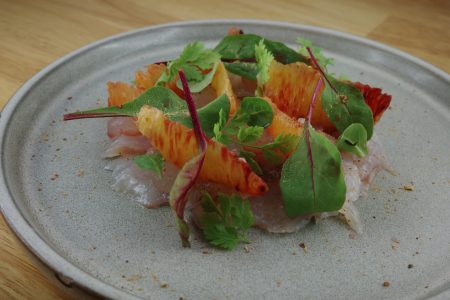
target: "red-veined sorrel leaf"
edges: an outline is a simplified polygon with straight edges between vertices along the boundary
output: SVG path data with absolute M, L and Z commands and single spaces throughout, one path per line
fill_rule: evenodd
M 184 212 L 187 201 L 187 195 L 198 177 L 204 162 L 207 146 L 207 142 L 201 127 L 195 106 L 189 88 L 186 78 L 182 70 L 180 70 L 179 73 L 180 79 L 183 85 L 183 89 L 189 112 L 191 116 L 193 128 L 199 148 L 199 154 L 185 164 L 178 174 L 171 189 L 169 197 L 169 202 L 174 212 L 179 233 L 184 247 L 190 247 L 189 236 L 189 228 L 184 218 Z
M 341 160 L 339 151 L 333 143 L 327 138 L 317 132 L 311 125 L 311 114 L 319 91 L 323 81 L 319 79 L 311 101 L 307 117 L 305 121 L 305 129 L 303 134 L 296 149 L 284 164 L 282 170 L 280 182 L 280 186 L 283 198 L 284 208 L 286 212 L 289 216 L 294 216 L 329 211 L 336 211 L 341 208 L 345 200 L 346 188 L 343 173 L 341 167 Z
M 328 83 L 323 91 L 321 96 L 323 109 L 333 124 L 340 133 L 344 132 L 346 128 L 355 123 L 359 123 L 363 125 L 367 132 L 367 138 L 370 139 L 373 133 L 374 120 L 371 109 L 369 107 L 365 102 L 362 93 L 350 83 L 343 82 L 326 75 L 312 53 L 311 49 L 307 47 L 312 63 L 326 81 Z

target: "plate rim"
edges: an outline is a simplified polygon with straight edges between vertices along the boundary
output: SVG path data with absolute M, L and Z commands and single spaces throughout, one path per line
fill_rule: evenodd
M 0 113 L 0 149 L 3 150 L 6 146 L 4 139 L 12 116 L 23 97 L 44 77 L 58 67 L 81 54 L 108 43 L 143 32 L 152 31 L 173 27 L 218 24 L 231 25 L 238 23 L 276 27 L 288 27 L 294 29 L 320 33 L 361 43 L 406 59 L 439 77 L 450 84 L 450 74 L 428 62 L 396 48 L 364 37 L 323 27 L 278 21 L 251 19 L 204 19 L 196 20 L 163 23 L 144 27 L 106 37 L 83 46 L 57 59 L 36 73 L 23 84 L 18 89 L 9 99 Z M 3 162 L 4 158 L 4 151 L 0 153 L 0 196 L 0 209 L 8 225 L 31 252 L 57 274 L 69 279 L 70 282 L 99 295 L 111 298 L 130 299 L 142 299 L 139 297 L 131 294 L 105 282 L 84 271 L 64 258 L 42 239 L 29 223 L 16 205 L 7 185 Z M 428 297 L 450 295 L 450 289 L 438 286 Z

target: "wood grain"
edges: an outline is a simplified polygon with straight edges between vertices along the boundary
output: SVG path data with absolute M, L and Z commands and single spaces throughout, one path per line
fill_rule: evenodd
M 380 0 L 352 1 L 348 0 L 336 1 L 319 0 L 313 1 L 279 0 L 245 1 L 241 0 L 160 1 L 126 1 L 116 0 L 94 1 L 46 0 L 36 1 L 18 0 L 14 1 L 0 0 L 0 109 L 20 86 L 35 73 L 56 59 L 78 48 L 101 38 L 136 28 L 157 24 L 183 20 L 217 18 L 248 18 L 274 20 L 315 25 L 334 29 L 370 38 L 404 50 L 429 62 L 450 73 L 450 1 L 445 0 L 425 1 L 396 1 Z M 65 287 L 46 266 L 33 256 L 11 231 L 2 217 L 0 220 L 0 299 L 84 299 L 93 297 L 78 289 Z

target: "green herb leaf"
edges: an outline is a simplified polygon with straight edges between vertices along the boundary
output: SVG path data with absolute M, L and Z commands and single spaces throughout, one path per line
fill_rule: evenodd
M 244 97 L 238 110 L 230 120 L 226 124 L 223 119 L 215 124 L 213 131 L 216 141 L 228 146 L 233 140 L 239 142 L 238 133 L 242 139 L 243 138 L 253 141 L 261 137 L 264 128 L 265 128 L 271 124 L 273 117 L 273 110 L 269 103 L 263 99 L 256 97 Z M 238 139 L 233 139 L 235 135 Z
M 313 45 L 312 41 L 299 37 L 296 42 L 300 45 L 299 52 L 300 54 L 306 57 L 309 57 L 309 54 L 307 50 L 308 46 L 310 48 L 314 56 L 317 61 L 325 70 L 328 65 L 333 65 L 334 63 L 334 59 L 332 58 L 328 58 L 323 55 L 322 49 Z
M 297 148 L 284 164 L 282 170 L 280 184 L 284 205 L 284 209 L 289 216 L 293 216 L 323 212 L 336 211 L 340 209 L 345 202 L 346 187 L 342 170 L 340 154 L 335 145 L 325 137 L 317 133 L 312 127 L 306 128 Z
M 262 176 L 263 174 L 263 172 L 260 166 L 256 161 L 254 158 L 256 155 L 255 153 L 241 149 L 239 152 L 239 156 L 245 159 L 250 167 L 257 175 Z
M 269 69 L 271 64 L 274 59 L 273 55 L 269 52 L 265 46 L 263 38 L 255 47 L 255 56 L 258 70 L 257 79 L 258 88 L 259 94 L 262 94 L 262 87 L 269 79 Z
M 217 98 L 201 108 L 197 110 L 197 112 L 200 122 L 202 128 L 206 136 L 210 138 L 215 136 L 214 131 L 214 127 L 216 123 L 220 121 L 221 116 L 219 114 L 222 110 L 222 116 L 228 116 L 230 111 L 230 103 L 228 98 L 225 93 Z M 189 128 L 192 128 L 192 122 L 190 117 L 187 113 L 187 111 L 183 111 L 181 112 L 177 112 L 173 114 L 169 114 L 168 117 L 170 120 L 179 122 Z
M 192 123 L 190 115 L 188 113 L 186 102 L 171 90 L 164 87 L 153 87 L 142 94 L 132 101 L 129 102 L 120 107 L 115 106 L 90 110 L 68 114 L 64 116 L 65 120 L 84 118 L 101 117 L 128 116 L 137 116 L 142 106 L 147 105 L 154 107 L 162 111 L 167 116 L 169 120 L 178 122 L 192 129 Z M 226 94 L 224 94 L 197 110 L 201 125 L 207 137 L 214 137 L 213 127 L 219 120 L 219 111 L 223 110 L 223 115 L 228 116 L 230 109 L 230 103 Z
M 227 36 L 213 49 L 220 54 L 223 60 L 246 60 L 255 59 L 255 47 L 263 38 L 257 35 L 251 34 L 243 34 L 241 35 Z M 299 61 L 307 64 L 307 60 L 301 55 L 282 43 L 265 39 L 264 38 L 264 43 L 269 52 L 271 52 L 276 60 L 284 64 L 287 64 Z
M 135 156 L 133 160 L 136 165 L 142 169 L 147 170 L 153 171 L 161 177 L 162 175 L 162 171 L 164 164 L 164 160 L 161 154 L 158 152 L 159 153 L 148 154 Z
M 295 150 L 298 144 L 298 136 L 291 134 L 279 134 L 274 140 L 274 141 L 264 145 L 258 147 L 262 150 L 265 160 L 275 166 L 280 165 L 287 154 Z
M 208 86 L 212 81 L 214 76 L 217 69 L 218 64 L 216 61 L 213 66 L 211 71 L 210 71 L 205 75 L 202 74 L 197 81 L 191 80 L 189 83 L 189 87 L 190 85 L 191 92 L 196 93 L 200 92 Z M 182 89 L 182 86 L 181 81 L 178 80 L 176 84 L 178 88 Z
M 339 81 L 326 74 L 322 69 L 320 65 L 317 61 L 312 50 L 308 47 L 306 47 L 312 61 L 313 65 L 321 74 L 327 83 L 322 93 L 322 106 L 330 120 L 341 133 L 349 126 L 353 123 L 360 123 L 366 128 L 368 139 L 370 139 L 373 133 L 374 120 L 372 112 L 369 106 L 365 103 L 364 98 L 360 90 L 351 84 Z
M 169 82 L 174 79 L 179 69 L 182 69 L 185 74 L 191 90 L 194 93 L 199 92 L 211 83 L 216 69 L 218 60 L 220 59 L 220 55 L 216 51 L 205 49 L 203 43 L 199 42 L 194 42 L 186 45 L 184 49 L 178 58 L 172 61 L 167 65 L 167 69 L 158 80 L 156 84 L 161 86 Z M 212 69 L 209 73 L 203 75 L 203 71 L 207 70 Z M 181 82 L 177 81 L 177 86 L 181 87 Z
M 247 116 L 246 120 L 249 126 L 259 126 L 265 128 L 269 126 L 272 122 L 273 118 L 273 111 L 271 105 L 265 100 L 258 97 L 245 97 L 241 102 L 238 112 L 236 112 L 236 115 L 242 114 Z
M 200 224 L 206 240 L 211 244 L 222 249 L 230 250 L 236 247 L 241 241 L 248 242 L 245 233 L 254 223 L 254 218 L 249 201 L 241 198 L 240 196 L 234 195 L 229 196 L 224 194 L 219 193 L 217 197 L 217 204 L 207 192 L 202 194 L 201 202 L 204 213 L 201 218 Z
M 354 123 L 359 123 L 363 125 L 367 132 L 367 139 L 372 138 L 374 122 L 372 112 L 368 105 L 365 103 L 364 98 L 360 91 L 352 85 L 330 78 L 330 81 L 337 91 L 337 94 L 328 83 L 322 93 L 322 106 L 330 120 L 335 126 L 339 132 L 343 133 L 345 129 Z
M 169 202 L 175 217 L 177 227 L 182 243 L 183 247 L 190 247 L 189 236 L 190 234 L 189 227 L 184 219 L 184 213 L 185 207 L 188 201 L 187 195 L 197 179 L 199 175 L 205 159 L 208 143 L 202 130 L 194 102 L 192 98 L 187 80 L 182 70 L 178 72 L 183 85 L 183 90 L 188 108 L 192 121 L 193 128 L 198 144 L 199 153 L 187 162 L 184 165 L 179 172 L 171 188 L 169 195 Z
M 258 72 L 258 68 L 256 63 L 250 62 L 241 62 L 237 61 L 239 62 L 224 62 L 224 65 L 227 70 L 228 71 L 232 73 L 243 77 L 248 79 L 255 80 L 256 80 Z
M 290 216 L 293 216 L 339 210 L 345 202 L 346 188 L 343 173 L 341 167 L 341 159 L 340 154 L 336 146 L 324 136 L 317 133 L 311 126 L 311 119 L 313 107 L 323 82 L 322 78 L 320 78 L 315 88 L 305 122 L 305 128 L 297 148 L 284 164 L 281 172 L 280 187 L 282 194 L 285 212 Z
M 365 128 L 362 124 L 358 123 L 354 123 L 347 127 L 338 139 L 336 145 L 340 151 L 348 152 L 353 153 L 362 158 L 363 157 L 368 154 L 367 141 L 367 132 Z
M 122 107 L 114 106 L 88 110 L 64 115 L 64 120 L 84 118 L 110 117 L 119 116 L 137 116 L 142 106 L 147 105 L 154 107 L 166 113 L 173 113 L 181 111 L 187 111 L 186 102 L 175 94 L 172 90 L 162 87 L 154 87 L 149 89 L 140 95 L 135 99 L 121 106 Z
M 247 97 L 243 99 L 238 110 L 228 123 L 217 123 L 214 127 L 215 140 L 229 146 L 232 142 L 241 147 L 247 147 L 261 150 L 264 156 L 265 160 L 275 166 L 282 163 L 286 155 L 294 150 L 298 142 L 298 138 L 294 135 L 288 134 L 281 134 L 275 138 L 273 142 L 265 144 L 254 145 L 253 143 L 261 138 L 265 128 L 271 124 L 273 119 L 273 111 L 271 105 L 263 99 L 256 97 Z M 243 156 L 247 161 L 252 169 L 258 174 L 262 174 L 261 168 L 253 158 L 253 153 L 241 150 Z
M 239 142 L 244 143 L 250 143 L 260 139 L 264 131 L 264 128 L 259 126 L 250 126 L 248 127 L 243 127 L 239 128 L 237 135 Z

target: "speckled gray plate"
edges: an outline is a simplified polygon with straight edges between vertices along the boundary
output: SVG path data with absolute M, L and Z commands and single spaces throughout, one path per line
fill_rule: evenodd
M 45 68 L 25 84 L 7 104 L 0 120 L 1 165 L 0 192 L 2 210 L 9 223 L 20 237 L 40 258 L 57 271 L 78 284 L 110 298 L 197 299 L 281 299 L 304 298 L 308 299 L 429 298 L 449 299 L 450 275 L 450 82 L 449 75 L 418 59 L 399 51 L 365 39 L 325 29 L 281 23 L 239 20 L 231 21 L 218 20 L 171 24 L 138 30 L 100 41 L 76 51 Z M 103 169 L 106 162 L 99 157 L 107 144 L 105 120 L 61 121 L 65 112 L 98 105 L 97 99 L 106 100 L 105 83 L 110 80 L 131 81 L 136 70 L 152 62 L 174 58 L 187 41 L 202 40 L 209 46 L 214 45 L 233 24 L 245 30 L 294 45 L 297 36 L 301 35 L 314 41 L 336 60 L 332 71 L 380 87 L 393 95 L 392 108 L 386 113 L 376 129 L 398 175 L 380 174 L 375 181 L 368 198 L 357 201 L 365 230 L 355 240 L 349 237 L 350 230 L 337 219 L 329 219 L 294 234 L 266 234 L 254 229 L 250 235 L 252 249 L 248 254 L 240 247 L 230 253 L 211 249 L 200 240 L 194 240 L 192 249 L 182 249 L 168 208 L 149 210 L 110 189 L 111 174 Z M 414 191 L 405 191 L 401 187 L 410 184 L 415 186 Z M 307 252 L 298 246 L 303 241 L 307 246 Z M 384 281 L 391 282 L 389 287 L 381 286 Z

